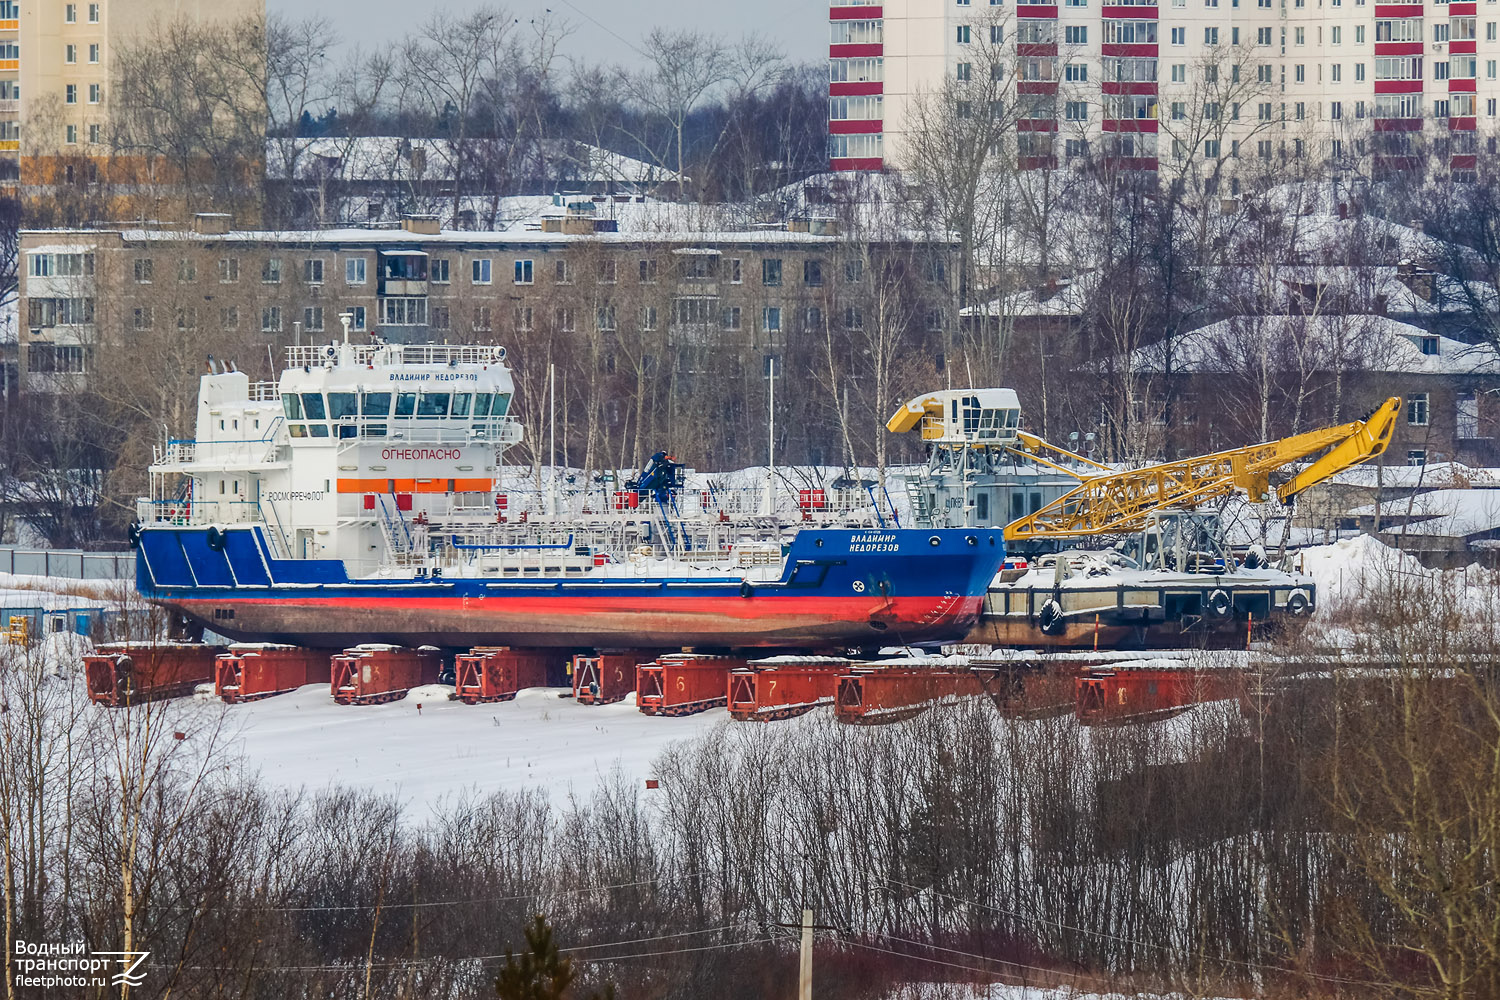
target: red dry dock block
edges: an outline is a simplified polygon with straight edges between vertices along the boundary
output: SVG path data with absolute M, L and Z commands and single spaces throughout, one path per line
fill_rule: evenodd
M 231 647 L 229 651 L 216 657 L 215 692 L 225 703 L 251 701 L 290 691 L 307 684 L 320 683 L 329 676 L 330 651 L 288 646 L 266 646 L 262 647 Z
M 687 654 L 669 654 L 637 668 L 637 705 L 643 714 L 675 716 L 692 714 L 727 704 L 728 674 L 734 669 L 745 669 L 748 661 L 734 657 Z
M 455 693 L 459 701 L 472 704 L 512 700 L 521 688 L 547 686 L 548 654 L 540 650 L 516 649 L 505 647 L 479 647 L 455 658 Z
M 843 722 L 865 724 L 896 721 L 916 714 L 935 702 L 986 694 L 986 675 L 968 671 L 931 670 L 918 668 L 883 668 L 849 674 L 839 678 L 835 704 L 836 717 Z
M 1123 667 L 1094 669 L 1076 679 L 1076 708 L 1079 721 L 1085 724 L 1100 724 L 1145 722 L 1177 715 L 1193 705 L 1235 697 L 1243 684 L 1243 672 L 1232 668 L 1207 670 L 1181 669 L 1138 669 Z
M 213 681 L 215 657 L 224 651 L 224 647 L 185 643 L 110 643 L 97 646 L 94 653 L 83 657 L 88 691 L 91 700 L 111 707 L 190 694 L 198 684 Z
M 580 704 L 610 704 L 623 699 L 636 688 L 637 664 L 649 662 L 655 654 L 642 651 L 614 651 L 592 656 L 581 655 L 573 657 L 573 695 Z
M 331 694 L 338 704 L 371 704 L 399 700 L 413 687 L 436 683 L 440 668 L 440 659 L 436 651 L 414 650 L 391 646 L 367 646 L 348 649 L 330 657 Z
M 777 720 L 801 715 L 821 705 L 830 705 L 834 701 L 840 676 L 848 673 L 853 666 L 849 661 L 801 664 L 778 664 L 773 667 L 733 671 L 729 676 L 728 706 L 731 717 L 740 720 Z

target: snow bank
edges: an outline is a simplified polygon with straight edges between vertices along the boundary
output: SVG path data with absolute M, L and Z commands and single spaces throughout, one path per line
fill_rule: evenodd
M 1398 575 L 1425 576 L 1430 574 L 1414 556 L 1386 545 L 1373 536 L 1363 534 L 1328 545 L 1314 546 L 1304 549 L 1300 555 L 1301 569 L 1312 578 L 1316 586 L 1319 617 L 1325 617 L 1358 598 L 1381 581 Z

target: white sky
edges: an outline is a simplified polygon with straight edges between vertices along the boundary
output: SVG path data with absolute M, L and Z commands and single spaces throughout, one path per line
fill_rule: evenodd
M 576 29 L 563 46 L 563 55 L 591 62 L 624 63 L 637 59 L 626 43 L 634 44 L 655 25 L 717 32 L 733 38 L 747 32 L 756 32 L 782 45 L 791 59 L 800 62 L 827 59 L 827 0 L 754 0 L 745 4 L 719 0 L 694 3 L 672 0 L 515 0 L 501 5 L 523 21 L 548 9 L 570 22 Z M 331 18 L 345 41 L 371 47 L 396 40 L 426 19 L 431 6 L 390 0 L 267 0 L 268 11 L 298 18 L 314 11 Z M 455 12 L 481 7 L 483 0 L 438 0 L 445 9 Z

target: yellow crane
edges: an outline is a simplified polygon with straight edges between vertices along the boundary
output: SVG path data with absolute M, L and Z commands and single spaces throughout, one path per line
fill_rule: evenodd
M 1149 515 L 1164 509 L 1193 507 L 1241 490 L 1255 502 L 1270 499 L 1269 475 L 1276 470 L 1326 452 L 1275 490 L 1282 504 L 1339 472 L 1382 454 L 1388 446 L 1402 405 L 1401 397 L 1390 397 L 1365 419 L 1215 454 L 1087 478 L 1076 489 L 1040 509 L 1005 526 L 1007 540 L 1129 532 L 1143 528 Z
M 1281 503 L 1341 471 L 1383 454 L 1389 443 L 1402 406 L 1400 397 L 1390 397 L 1365 419 L 1242 448 L 1126 471 L 1116 471 L 1020 430 L 1018 394 L 1008 389 L 939 391 L 907 401 L 886 424 L 890 431 L 899 433 L 921 428 L 922 438 L 941 455 L 962 456 L 991 449 L 1017 455 L 1080 480 L 1079 487 L 1005 527 L 1007 540 L 1094 535 L 1140 531 L 1152 514 L 1171 508 L 1189 508 L 1242 491 L 1254 501 L 1269 500 L 1271 472 L 1324 453 L 1275 490 Z

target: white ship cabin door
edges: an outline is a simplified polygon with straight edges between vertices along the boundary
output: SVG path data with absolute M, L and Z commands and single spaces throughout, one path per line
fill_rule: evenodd
M 313 529 L 307 528 L 298 528 L 295 533 L 296 541 L 296 549 L 298 558 L 306 559 L 311 557 L 314 550 Z

